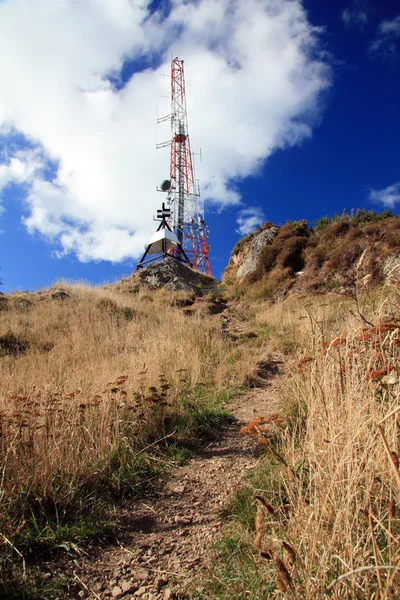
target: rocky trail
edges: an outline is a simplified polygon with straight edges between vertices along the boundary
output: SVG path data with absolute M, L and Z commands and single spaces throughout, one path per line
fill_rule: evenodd
M 128 504 L 118 512 L 118 525 L 112 545 L 103 548 L 95 547 L 69 558 L 62 564 L 49 564 L 48 578 L 74 580 L 67 595 L 51 596 L 57 600 L 74 598 L 107 600 L 113 598 L 152 600 L 190 599 L 196 591 L 201 593 L 204 580 L 210 577 L 213 549 L 223 526 L 228 520 L 226 507 L 235 492 L 245 483 L 246 475 L 255 468 L 259 460 L 255 441 L 239 433 L 240 429 L 258 416 L 268 418 L 279 411 L 281 392 L 286 380 L 284 364 L 279 359 L 260 361 L 247 382 L 247 393 L 238 397 L 227 406 L 235 421 L 222 427 L 215 438 L 200 448 L 194 456 L 186 462 L 170 469 L 160 483 L 145 498 Z M 187 311 L 197 310 L 220 319 L 222 332 L 233 340 L 249 335 L 247 324 L 221 299 L 200 299 L 184 303 L 180 308 Z
M 166 600 L 174 598 L 190 598 L 195 590 L 201 591 L 201 581 L 207 577 L 214 544 L 225 521 L 224 508 L 232 495 L 243 483 L 247 473 L 255 467 L 259 458 L 255 451 L 255 443 L 239 433 L 240 428 L 259 415 L 267 417 L 279 409 L 279 390 L 284 378 L 281 371 L 263 388 L 250 389 L 246 395 L 239 398 L 228 407 L 237 421 L 221 430 L 219 437 L 202 448 L 197 455 L 186 463 L 171 470 L 158 489 L 145 499 L 134 503 L 119 516 L 119 526 L 116 536 L 119 545 L 100 550 L 93 556 L 82 555 L 76 558 L 68 569 L 75 579 L 72 597 L 105 599 L 116 598 L 151 600 Z

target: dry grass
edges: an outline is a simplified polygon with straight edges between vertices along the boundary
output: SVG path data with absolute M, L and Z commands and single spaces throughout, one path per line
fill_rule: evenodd
M 68 297 L 63 300 L 52 298 L 48 292 L 26 295 L 14 295 L 2 304 L 0 315 L 0 377 L 1 385 L 0 408 L 0 450 L 1 462 L 0 485 L 0 532 L 10 540 L 19 539 L 36 525 L 45 526 L 48 519 L 59 522 L 74 520 L 82 507 L 89 509 L 101 487 L 110 487 L 117 495 L 127 478 L 141 468 L 142 448 L 165 435 L 168 421 L 182 410 L 182 402 L 202 384 L 215 393 L 238 384 L 252 365 L 253 355 L 247 350 L 245 354 L 223 337 L 219 320 L 196 315 L 186 318 L 182 311 L 170 305 L 178 295 L 165 292 L 122 294 L 112 289 L 91 288 L 83 285 L 61 285 Z
M 288 598 L 387 599 L 400 597 L 399 443 L 400 393 L 400 282 L 394 271 L 380 294 L 351 300 L 337 296 L 314 298 L 293 298 L 268 309 L 258 309 L 255 318 L 260 325 L 269 324 L 274 349 L 292 353 L 292 371 L 288 384 L 283 413 L 285 423 L 271 429 L 272 423 L 252 422 L 248 427 L 250 435 L 266 447 L 266 458 L 256 475 L 252 477 L 239 513 L 241 523 L 234 526 L 228 534 L 231 546 L 218 575 L 219 598 L 263 598 L 281 592 Z M 255 497 L 259 502 L 254 524 L 249 517 L 249 503 Z M 240 580 L 234 581 L 234 572 L 242 572 Z

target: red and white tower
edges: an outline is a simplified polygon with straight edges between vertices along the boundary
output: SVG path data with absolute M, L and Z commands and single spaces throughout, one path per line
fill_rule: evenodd
M 171 114 L 158 120 L 158 122 L 171 121 L 171 140 L 157 145 L 158 148 L 170 146 L 170 179 L 162 184 L 162 191 L 167 192 L 167 202 L 171 210 L 171 216 L 168 222 L 171 228 L 178 238 L 179 246 L 169 251 L 180 261 L 181 247 L 195 269 L 211 275 L 208 253 L 209 249 L 208 240 L 208 229 L 204 221 L 204 215 L 199 212 L 200 196 L 199 185 L 194 176 L 193 161 L 189 139 L 184 70 L 184 61 L 176 57 L 171 64 Z

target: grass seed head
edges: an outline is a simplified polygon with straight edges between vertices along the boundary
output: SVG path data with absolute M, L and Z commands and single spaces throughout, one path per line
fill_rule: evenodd
M 292 546 L 286 542 L 282 540 L 282 545 L 286 554 L 288 561 L 288 562 L 292 567 L 295 563 L 296 559 L 296 554 Z

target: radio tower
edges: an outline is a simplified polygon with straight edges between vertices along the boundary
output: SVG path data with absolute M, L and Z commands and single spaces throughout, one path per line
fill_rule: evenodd
M 171 64 L 171 114 L 158 120 L 159 123 L 171 119 L 171 140 L 157 145 L 157 149 L 170 146 L 170 179 L 163 182 L 161 191 L 167 192 L 167 203 L 170 207 L 172 213 L 167 222 L 179 240 L 179 245 L 169 251 L 177 260 L 185 260 L 184 256 L 188 257 L 192 265 L 195 269 L 211 275 L 208 253 L 208 229 L 204 221 L 203 215 L 199 214 L 198 200 L 200 196 L 199 184 L 194 177 L 193 163 L 188 130 L 184 69 L 184 61 L 174 58 Z

